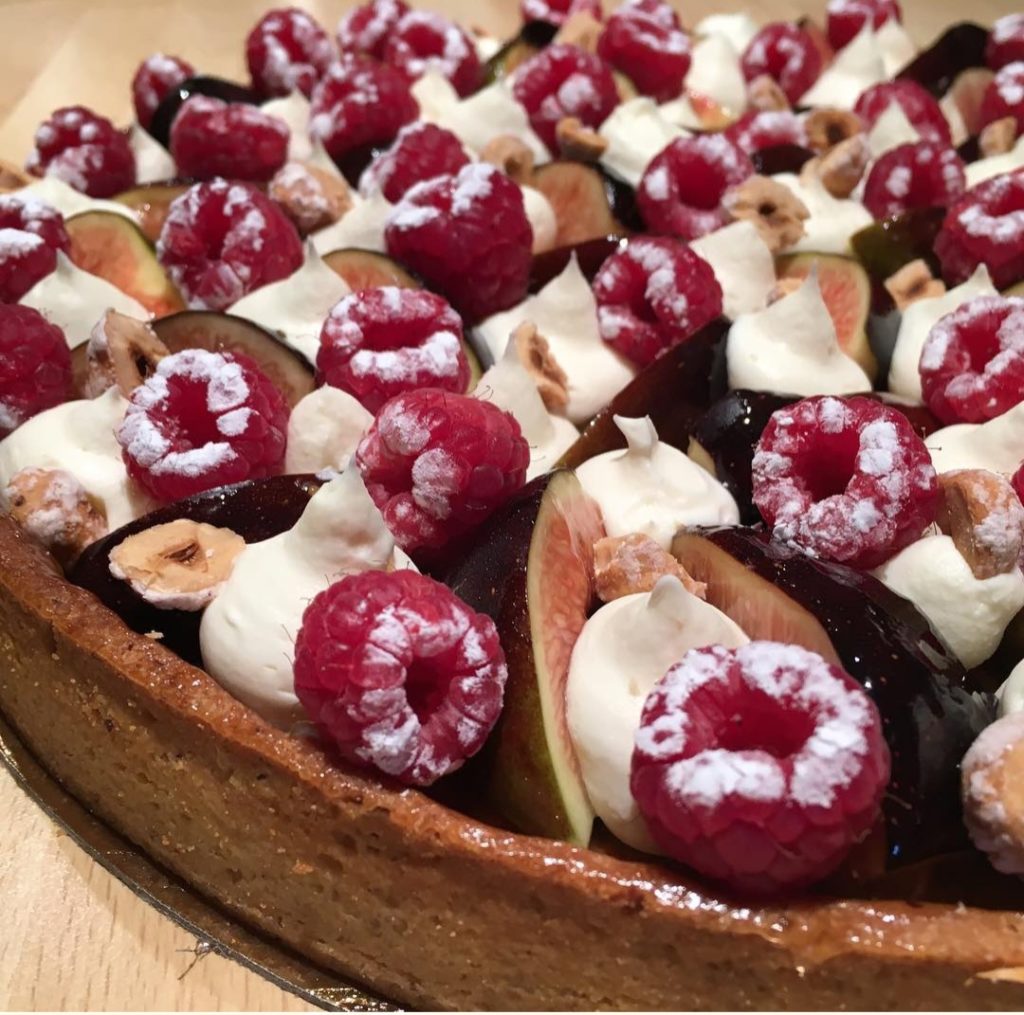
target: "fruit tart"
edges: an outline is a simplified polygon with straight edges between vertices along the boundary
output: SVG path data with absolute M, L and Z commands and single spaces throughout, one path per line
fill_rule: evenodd
M 521 32 L 506 42 L 398 0 L 372 0 L 347 12 L 333 33 L 297 8 L 269 10 L 244 40 L 249 81 L 222 81 L 176 55 L 149 55 L 130 82 L 137 121 L 125 130 L 81 105 L 59 108 L 39 127 L 24 169 L 5 171 L 0 205 L 0 710 L 52 775 L 95 814 L 220 908 L 306 958 L 401 1004 L 434 1008 L 1016 1008 L 1024 1001 L 1024 799 L 1024 83 L 1024 14 L 954 27 L 920 51 L 893 0 L 832 0 L 800 21 L 760 24 L 741 12 L 688 23 L 664 0 L 523 0 Z

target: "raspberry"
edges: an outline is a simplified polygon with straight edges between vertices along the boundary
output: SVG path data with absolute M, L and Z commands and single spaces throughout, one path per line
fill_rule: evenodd
M 935 252 L 941 263 L 944 279 L 951 284 L 960 284 L 970 277 L 979 264 L 986 264 L 995 287 L 1003 289 L 1024 278 L 1024 171 L 1017 171 L 982 182 L 968 191 L 949 209 L 935 243 Z
M 721 204 L 726 191 L 742 183 L 756 171 L 749 157 L 735 144 L 723 135 L 706 135 L 676 139 L 651 161 L 637 189 L 637 202 L 644 221 L 651 231 L 678 236 L 687 240 L 696 239 L 725 225 L 729 219 Z
M 413 11 L 404 15 L 389 35 L 384 54 L 385 61 L 396 68 L 411 84 L 429 71 L 439 72 L 451 83 L 460 96 L 467 96 L 478 88 L 482 79 L 482 67 L 473 41 L 462 28 L 440 15 L 423 11 Z
M 301 242 L 293 226 L 276 204 L 252 186 L 218 179 L 193 186 L 172 203 L 157 244 L 157 253 L 161 264 L 194 309 L 224 310 L 255 289 L 288 276 L 301 266 L 303 255 Z
M 521 0 L 520 8 L 522 20 L 527 23 L 537 21 L 559 27 L 572 15 L 579 13 L 587 13 L 600 21 L 602 16 L 601 0 Z
M 874 31 L 880 29 L 889 19 L 901 24 L 903 19 L 900 4 L 894 0 L 829 0 L 827 7 L 827 32 L 829 44 L 833 50 L 838 51 L 846 46 L 860 32 L 867 21 L 871 19 Z
M 995 296 L 981 296 L 968 301 L 939 320 L 931 330 L 923 347 L 919 367 L 924 401 L 939 420 L 947 425 L 961 422 L 980 423 L 1003 414 L 1024 399 L 1024 299 Z
M 195 71 L 191 64 L 179 58 L 155 53 L 142 62 L 137 69 L 132 81 L 132 93 L 137 122 L 144 128 L 148 130 L 154 113 L 161 102 L 170 92 L 184 81 L 194 76 Z
M 72 371 L 69 347 L 62 331 L 50 323 L 36 310 L 23 306 L 0 304 L 0 440 L 29 418 L 68 399 L 72 390 Z M 4 232 L 0 231 L 0 245 Z
M 598 54 L 613 67 L 627 76 L 641 94 L 650 96 L 661 102 L 667 102 L 679 96 L 691 62 L 691 45 L 689 37 L 682 29 L 675 11 L 663 0 L 629 0 L 610 17 L 598 43 Z
M 489 402 L 434 389 L 421 389 L 401 394 L 384 405 L 357 449 L 357 463 L 370 494 L 400 546 L 407 551 L 438 548 L 477 526 L 523 486 L 531 452 L 515 418 Z
M 340 160 L 347 153 L 364 145 L 390 143 L 403 125 L 418 118 L 418 106 L 402 76 L 394 69 L 361 56 L 345 56 L 328 71 L 313 91 L 311 106 L 310 135 L 322 143 L 333 159 Z
M 246 42 L 246 58 L 254 89 L 264 97 L 283 96 L 297 90 L 309 97 L 316 82 L 325 74 L 335 57 L 334 49 L 329 37 L 322 27 L 305 11 L 293 7 L 272 10 L 265 14 L 249 33 Z
M 475 321 L 518 304 L 526 296 L 532 257 L 532 229 L 526 215 L 521 188 L 492 165 L 475 162 L 463 168 L 457 175 L 440 177 L 415 185 L 402 199 L 388 219 L 384 234 L 389 254 L 419 274 L 432 287 L 443 293 L 464 318 Z
M 558 152 L 556 133 L 557 124 L 566 117 L 575 117 L 586 127 L 597 128 L 611 113 L 619 101 L 618 91 L 610 68 L 600 57 L 575 46 L 555 43 L 549 46 L 523 64 L 516 72 L 512 86 L 515 99 L 525 108 L 533 129 L 551 152 Z
M 776 22 L 763 27 L 750 42 L 741 59 L 741 65 L 745 78 L 748 82 L 766 74 L 779 85 L 790 102 L 795 104 L 811 87 L 820 75 L 822 68 L 821 53 L 811 37 L 806 31 L 795 24 Z
M 70 248 L 70 241 L 64 226 L 63 216 L 55 209 L 36 199 L 9 194 L 0 196 L 0 303 L 16 303 L 40 280 L 56 268 L 56 250 L 67 252 Z
M 986 63 L 995 71 L 1008 64 L 1024 60 L 1024 14 L 1017 13 L 1004 16 L 995 22 L 990 33 L 985 53 Z
M 918 538 L 935 517 L 939 497 L 937 480 L 928 450 L 904 414 L 867 397 L 838 398 L 827 396 L 805 399 L 773 414 L 758 443 L 753 461 L 753 500 L 775 538 L 794 544 L 810 555 L 864 569 L 876 567 Z
M 457 136 L 449 130 L 433 124 L 417 121 L 402 128 L 392 146 L 376 158 L 360 178 L 360 190 L 367 195 L 378 190 L 392 203 L 397 203 L 411 187 L 417 183 L 440 176 L 455 174 L 471 161 Z
M 1004 65 L 998 72 L 986 90 L 981 103 L 980 118 L 983 126 L 1011 116 L 1016 120 L 1018 133 L 1024 133 L 1024 61 L 1018 61 Z
M 794 145 L 807 148 L 808 142 L 807 132 L 802 118 L 790 110 L 749 112 L 725 131 L 725 136 L 748 155 L 769 148 L 782 145 Z
M 341 19 L 337 28 L 336 36 L 339 48 L 343 54 L 366 54 L 382 61 L 389 36 L 400 20 L 410 9 L 402 0 L 373 0 L 352 10 Z
M 921 142 L 901 145 L 884 153 L 874 164 L 866 180 L 863 202 L 874 218 L 879 220 L 902 214 L 911 209 L 949 206 L 963 193 L 966 185 L 964 165 L 954 148 L 932 142 Z
M 890 759 L 877 707 L 860 685 L 843 670 L 803 647 L 757 640 L 735 650 L 716 645 L 690 650 L 657 684 L 645 701 L 631 763 L 631 790 L 656 842 L 672 857 L 735 890 L 751 895 L 772 896 L 811 884 L 827 876 L 874 826 L 890 774 Z
M 306 609 L 295 646 L 295 692 L 306 711 L 350 763 L 374 769 L 409 785 L 427 786 L 455 770 L 481 749 L 502 711 L 507 666 L 493 620 L 475 612 L 441 583 L 409 569 L 390 572 L 370 571 L 346 576 L 316 596 Z
M 594 280 L 593 289 L 597 304 L 601 337 L 622 355 L 641 366 L 648 364 L 669 348 L 690 337 L 722 313 L 722 291 L 711 266 L 686 245 L 678 240 L 640 237 L 632 240 L 625 248 L 606 259 Z
M 79 191 L 95 198 L 109 197 L 135 186 L 135 160 L 127 138 L 116 129 L 110 121 L 81 106 L 59 108 L 38 127 L 35 136 L 35 147 L 27 163 L 28 170 L 38 176 L 54 176 Z
M 469 383 L 470 369 L 463 345 L 462 321 L 443 298 L 426 291 L 383 287 L 353 293 L 334 306 L 321 331 L 317 368 L 320 381 L 353 394 L 370 412 L 376 412 L 386 401 L 406 391 L 429 387 L 465 394 Z
M 267 182 L 287 160 L 290 131 L 283 121 L 262 111 L 256 107 L 242 103 L 230 104 L 218 99 L 197 94 L 190 97 L 183 103 L 173 122 L 170 133 L 170 149 L 180 173 L 184 176 L 205 180 L 220 176 L 257 182 Z
M 269 476 L 281 470 L 284 458 L 289 409 L 281 393 L 250 357 L 190 348 L 161 359 L 154 373 L 132 393 L 125 416 L 116 433 L 129 475 L 158 500 L 170 502 L 222 485 Z
M 906 78 L 874 85 L 868 88 L 858 97 L 854 111 L 863 121 L 868 132 L 893 102 L 901 107 L 908 120 L 923 140 L 951 146 L 951 136 L 949 124 L 936 99 L 917 82 Z

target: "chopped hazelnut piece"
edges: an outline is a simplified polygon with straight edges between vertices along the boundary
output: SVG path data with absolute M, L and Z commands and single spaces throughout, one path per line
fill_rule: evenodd
M 548 342 L 531 322 L 523 322 L 512 332 L 512 337 L 518 357 L 535 382 L 542 399 L 549 412 L 561 414 L 565 412 L 568 403 L 567 376 L 555 359 Z
M 585 162 L 597 162 L 608 148 L 608 141 L 594 130 L 584 127 L 577 117 L 565 117 L 556 125 L 556 136 L 562 155 L 569 159 Z
M 496 166 L 510 178 L 521 185 L 529 185 L 533 177 L 534 156 L 529 147 L 518 138 L 512 135 L 501 135 L 491 140 L 482 150 L 480 159 Z
M 6 193 L 27 186 L 31 181 L 31 177 L 25 172 L 13 164 L 0 159 L 0 193 Z
M 17 472 L 3 492 L 3 499 L 12 518 L 19 526 L 46 546 L 62 566 L 66 568 L 73 564 L 84 548 L 107 533 L 107 524 L 104 512 L 93 502 L 79 480 L 69 472 L 55 469 L 25 468 Z
M 784 111 L 791 109 L 790 104 L 784 92 L 775 80 L 765 73 L 752 80 L 748 87 L 748 100 L 751 108 L 759 112 Z
M 599 39 L 604 29 L 603 24 L 587 11 L 578 11 L 568 17 L 559 29 L 554 38 L 554 43 L 572 45 L 591 53 L 596 53 Z
M 941 530 L 950 536 L 976 578 L 983 579 L 1010 572 L 1017 567 L 1024 539 L 1024 508 L 1011 483 L 1002 475 L 982 469 L 963 469 L 940 474 L 939 481 L 942 497 L 937 522 Z
M 810 148 L 820 154 L 826 153 L 845 141 L 863 133 L 863 123 L 857 114 L 841 109 L 828 107 L 812 110 L 805 119 L 805 128 Z
M 787 249 L 799 241 L 805 231 L 804 223 L 809 217 L 809 211 L 794 193 L 783 185 L 764 176 L 752 176 L 742 184 L 726 192 L 723 201 L 724 208 L 734 220 L 747 219 L 754 224 L 765 243 L 774 254 Z
M 295 225 L 303 237 L 337 222 L 353 207 L 354 201 L 350 188 L 344 179 L 316 166 L 298 162 L 288 162 L 278 171 L 269 184 L 268 194 L 282 209 Z
M 984 127 L 979 136 L 979 148 L 981 153 L 985 158 L 1010 152 L 1014 147 L 1017 137 L 1017 121 L 1013 115 L 990 123 Z
M 892 297 L 898 309 L 902 311 L 918 300 L 940 296 L 947 292 L 943 280 L 934 278 L 925 260 L 918 259 L 909 263 L 885 280 L 884 285 Z
M 625 536 L 601 538 L 594 545 L 595 586 L 599 598 L 606 603 L 630 594 L 651 591 L 661 577 L 668 575 L 676 576 L 689 592 L 703 599 L 706 591 L 706 584 L 694 581 L 679 561 L 646 534 L 632 533 Z
M 169 355 L 169 350 L 159 339 L 149 324 L 112 310 L 108 310 L 93 329 L 86 349 L 87 373 L 83 393 L 88 397 L 96 397 L 115 385 L 126 398 L 152 374 L 160 360 Z
M 245 547 L 244 540 L 233 531 L 186 519 L 178 519 L 172 522 L 154 526 L 126 539 L 111 550 L 109 568 L 113 577 L 126 581 L 139 596 L 158 608 L 197 611 L 209 604 L 230 575 L 238 556 Z
M 817 175 L 828 192 L 834 197 L 842 199 L 850 197 L 864 175 L 870 160 L 870 152 L 866 139 L 863 135 L 855 135 L 837 145 L 819 158 L 811 160 L 803 169 L 801 175 L 808 174 Z

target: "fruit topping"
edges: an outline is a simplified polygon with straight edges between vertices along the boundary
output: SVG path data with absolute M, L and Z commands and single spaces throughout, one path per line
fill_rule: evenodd
M 171 203 L 188 190 L 190 184 L 170 182 L 150 184 L 136 187 L 117 195 L 114 200 L 130 209 L 133 213 L 141 231 L 151 245 L 156 244 Z
M 379 190 L 389 202 L 396 203 L 416 184 L 440 176 L 456 174 L 472 161 L 455 133 L 434 124 L 418 121 L 402 128 L 391 147 L 374 160 L 360 179 L 360 189 L 365 195 Z
M 389 218 L 384 232 L 388 253 L 442 292 L 465 318 L 473 322 L 517 304 L 526 296 L 533 238 L 520 187 L 488 163 L 476 163 L 465 166 L 457 175 L 442 176 L 419 184 L 406 193 Z
M 722 292 L 710 265 L 682 242 L 668 238 L 638 237 L 604 262 L 593 283 L 601 337 L 618 352 L 639 365 L 646 365 L 672 346 L 689 338 L 722 313 Z
M 86 398 L 96 398 L 112 387 L 117 387 L 126 399 L 154 373 L 159 362 L 170 353 L 168 348 L 162 343 L 148 323 L 140 321 L 109 309 L 95 326 L 86 345 L 86 358 L 87 370 L 83 393 Z
M 67 400 L 71 393 L 71 365 L 68 345 L 63 332 L 32 308 L 0 303 L 0 438 L 4 437 L 32 416 Z
M 463 394 L 467 389 L 471 370 L 463 346 L 462 321 L 443 298 L 423 290 L 383 287 L 356 292 L 336 304 L 322 327 L 317 365 L 320 381 L 353 394 L 370 412 L 377 412 L 386 401 L 407 391 L 428 387 Z
M 939 480 L 942 497 L 937 519 L 940 530 L 950 535 L 957 549 L 969 565 L 974 576 L 980 580 L 1011 572 L 1017 567 L 1024 539 L 1024 508 L 1011 482 L 1001 474 L 981 469 L 951 470 L 940 475 Z
M 873 829 L 890 774 L 890 759 L 876 706 L 849 673 L 818 655 L 795 645 L 757 640 L 734 650 L 719 645 L 692 650 L 660 680 L 645 702 L 631 765 L 631 789 L 654 839 L 671 856 L 734 889 L 759 895 L 774 895 L 821 880 L 838 866 L 852 847 Z
M 160 609 L 193 612 L 201 610 L 211 602 L 228 578 L 239 555 L 245 547 L 245 541 L 233 531 L 184 518 L 151 526 L 125 539 L 109 552 L 109 568 L 112 576 L 129 584 L 133 591 L 145 601 Z
M 344 758 L 361 767 L 370 767 L 410 785 L 427 786 L 455 770 L 480 750 L 501 714 L 507 669 L 494 621 L 470 608 L 441 583 L 407 569 L 389 572 L 372 571 L 346 576 L 318 595 L 305 610 L 295 649 L 295 691 L 306 711 Z
M 282 167 L 287 158 L 290 133 L 285 122 L 253 106 L 241 103 L 229 103 L 202 95 L 192 95 L 184 102 L 172 124 L 170 138 L 170 149 L 180 173 L 185 176 L 205 180 L 220 176 L 255 182 L 266 182 Z
M 989 67 L 997 70 L 1010 63 L 1024 61 L 1024 13 L 1006 15 L 996 20 L 992 27 L 985 53 L 986 61 Z
M 251 358 L 240 355 L 192 349 L 163 358 L 147 381 L 136 389 L 116 434 L 130 476 L 160 501 L 173 501 L 214 487 L 274 474 L 283 463 L 289 409 L 282 395 Z
M 383 254 L 356 248 L 346 248 L 325 254 L 323 258 L 326 265 L 348 284 L 349 288 L 354 291 L 384 286 L 392 286 L 417 289 L 422 287 L 420 282 L 405 269 L 392 259 Z
M 641 533 L 634 533 L 622 536 L 604 537 L 594 544 L 594 577 L 596 594 L 605 603 L 633 594 L 651 591 L 661 578 L 667 575 L 677 578 L 691 594 L 703 599 L 705 586 L 693 580 L 678 561 L 651 537 Z
M 585 126 L 575 117 L 567 117 L 558 122 L 556 129 L 556 137 L 558 150 L 563 158 L 584 163 L 598 163 L 608 148 L 608 141 L 598 132 Z
M 926 446 L 903 414 L 864 396 L 841 399 L 828 396 L 809 398 L 773 414 L 758 443 L 752 470 L 753 500 L 776 539 L 791 543 L 813 556 L 866 569 L 878 566 L 918 538 L 935 517 L 939 500 L 938 482 Z
M 1020 788 L 1024 773 L 1024 711 L 1004 716 L 985 729 L 969 749 L 961 764 L 962 790 L 965 822 L 975 846 L 986 854 L 994 867 L 1005 874 L 1024 875 L 1024 809 L 1021 805 Z
M 351 10 L 339 22 L 336 33 L 339 49 L 344 53 L 368 55 L 382 61 L 388 39 L 400 20 L 410 10 L 404 0 L 372 0 Z
M 154 113 L 166 95 L 183 82 L 195 74 L 194 68 L 188 62 L 176 57 L 157 53 L 147 58 L 138 66 L 132 81 L 132 95 L 137 121 L 144 128 L 148 130 Z
M 805 183 L 815 180 L 833 197 L 840 199 L 850 198 L 857 189 L 871 160 L 871 152 L 866 136 L 862 134 L 856 134 L 832 147 L 820 156 L 809 160 L 801 168 L 801 176 Z
M 0 496 L 0 505 L 6 508 L 17 525 L 44 545 L 64 568 L 70 567 L 88 545 L 103 537 L 107 530 L 106 519 L 77 478 L 69 472 L 58 469 L 25 468 L 14 474 Z
M 522 65 L 516 72 L 512 86 L 515 99 L 527 110 L 532 128 L 552 152 L 558 152 L 556 132 L 558 123 L 566 117 L 574 117 L 587 127 L 598 128 L 619 102 L 617 87 L 610 68 L 600 57 L 570 45 L 556 44 L 548 47 Z
M 942 280 L 934 277 L 930 267 L 924 259 L 918 259 L 908 263 L 883 281 L 884 287 L 891 297 L 897 309 L 902 311 L 919 300 L 936 298 L 946 293 L 946 287 Z
M 982 124 L 986 125 L 1007 117 L 1014 117 L 1019 131 L 1024 133 L 1024 60 L 1006 65 L 1000 69 L 986 91 L 982 101 L 980 115 Z
M 416 119 L 419 109 L 405 80 L 395 69 L 362 56 L 346 55 L 329 69 L 314 90 L 311 102 L 310 134 L 322 144 L 332 158 L 339 161 L 347 154 L 366 145 L 390 143 L 402 126 Z
M 721 204 L 727 190 L 742 183 L 755 172 L 748 156 L 724 135 L 712 135 L 676 139 L 653 159 L 644 174 L 637 191 L 637 205 L 649 230 L 693 240 L 727 224 L 728 215 Z
M 0 196 L 0 303 L 16 303 L 36 282 L 56 269 L 56 251 L 69 252 L 70 242 L 62 215 L 49 205 L 29 197 L 8 194 Z
M 81 106 L 59 108 L 40 125 L 35 134 L 35 147 L 26 165 L 30 172 L 38 176 L 54 176 L 79 191 L 95 198 L 109 197 L 133 186 L 135 182 L 135 160 L 126 136 L 119 132 L 110 121 Z
M 613 214 L 605 179 L 598 169 L 573 162 L 555 161 L 537 169 L 526 182 L 540 192 L 547 200 L 554 212 L 556 221 L 555 247 L 564 248 L 622 233 L 624 229 Z
M 272 10 L 266 13 L 250 32 L 246 40 L 246 60 L 255 90 L 263 97 L 284 96 L 294 91 L 300 91 L 309 97 L 315 84 L 326 72 L 335 56 L 331 41 L 324 29 L 305 11 L 292 7 Z
M 452 539 L 476 527 L 523 485 L 531 453 L 515 418 L 491 403 L 435 389 L 420 389 L 397 396 L 383 406 L 357 451 L 357 462 L 368 489 L 399 545 L 407 551 L 440 549 Z
M 303 237 L 338 222 L 353 207 L 354 201 L 349 185 L 341 176 L 318 166 L 295 162 L 287 162 L 271 179 L 267 192 L 271 199 L 277 203 Z
M 896 103 L 922 139 L 948 145 L 952 143 L 949 124 L 937 101 L 924 87 L 912 80 L 899 79 L 891 82 L 883 82 L 867 88 L 857 100 L 854 111 L 863 121 L 867 129 L 871 129 L 891 104 Z
M 193 95 L 202 95 L 229 103 L 245 103 L 253 105 L 258 104 L 258 96 L 248 87 L 217 77 L 201 75 L 189 78 L 168 92 L 158 106 L 151 119 L 148 131 L 153 138 L 169 150 L 171 128 L 181 106 Z
M 436 13 L 424 11 L 410 11 L 403 16 L 389 33 L 383 59 L 402 74 L 410 84 L 429 72 L 439 73 L 450 82 L 460 96 L 468 96 L 481 85 L 482 69 L 473 41 L 460 26 Z
M 520 9 L 523 22 L 542 22 L 549 25 L 561 26 L 573 15 L 585 13 L 599 20 L 602 16 L 601 0 L 521 0 Z
M 1024 399 L 1024 299 L 995 296 L 979 296 L 968 301 L 941 319 L 930 331 L 923 347 L 919 367 L 924 401 L 940 421 L 947 424 L 963 422 L 980 423 L 1005 413 Z
M 749 112 L 725 131 L 725 135 L 743 151 L 749 155 L 766 148 L 787 145 L 807 147 L 809 140 L 804 120 L 787 108 L 780 110 L 766 110 Z
M 796 103 L 810 88 L 820 75 L 822 67 L 822 56 L 808 33 L 796 24 L 777 22 L 764 26 L 751 41 L 742 55 L 741 62 L 744 77 L 751 82 L 764 75 L 771 77 L 780 87 L 790 103 Z
M 219 179 L 196 185 L 172 203 L 157 245 L 159 261 L 193 308 L 223 310 L 259 287 L 286 277 L 298 269 L 302 262 L 302 246 L 294 227 L 274 202 L 254 188 L 244 184 Z
M 723 209 L 733 221 L 749 220 L 756 228 L 762 240 L 772 253 L 777 253 L 794 246 L 805 234 L 805 222 L 811 217 L 808 208 L 790 188 L 768 177 L 756 175 L 750 177 L 741 184 L 726 191 L 722 203 Z
M 944 145 L 928 141 L 901 145 L 886 152 L 875 161 L 866 180 L 863 202 L 873 217 L 879 220 L 899 215 L 911 209 L 940 206 L 948 207 L 964 192 L 966 181 L 963 163 L 955 150 Z
M 829 45 L 837 51 L 843 48 L 855 38 L 870 19 L 873 30 L 878 31 L 888 20 L 902 23 L 902 10 L 897 0 L 829 0 L 827 7 L 827 22 L 826 27 Z
M 667 102 L 678 97 L 683 90 L 683 83 L 691 64 L 691 45 L 689 37 L 682 28 L 675 10 L 664 0 L 630 0 L 611 15 L 599 39 L 597 53 L 611 66 L 627 76 L 641 94 L 650 96 L 660 102 Z

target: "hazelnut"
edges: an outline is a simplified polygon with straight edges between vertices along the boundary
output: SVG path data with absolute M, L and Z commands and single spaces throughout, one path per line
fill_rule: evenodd
M 703 583 L 694 581 L 678 560 L 647 535 L 640 533 L 632 533 L 624 536 L 602 538 L 594 544 L 595 587 L 599 598 L 606 603 L 630 594 L 651 591 L 661 577 L 668 575 L 676 576 L 689 592 L 703 599 L 707 588 Z
M 563 414 L 567 407 L 568 401 L 567 376 L 555 359 L 546 340 L 531 322 L 522 322 L 511 335 L 518 358 L 533 379 L 544 403 L 549 412 Z
M 588 163 L 598 162 L 608 147 L 608 141 L 594 130 L 584 127 L 577 117 L 565 117 L 556 125 L 556 136 L 561 153 L 565 158 Z
M 509 177 L 522 186 L 529 185 L 533 177 L 534 155 L 530 148 L 518 138 L 513 135 L 499 135 L 491 140 L 482 150 L 480 159 L 496 166 Z
M 774 254 L 795 245 L 805 233 L 804 223 L 809 217 L 809 211 L 794 193 L 782 184 L 763 176 L 752 176 L 738 186 L 727 191 L 723 199 L 723 207 L 734 220 L 747 219 L 754 224 L 765 243 Z
M 587 11 L 578 11 L 568 17 L 559 29 L 554 38 L 554 43 L 572 45 L 591 53 L 596 53 L 599 40 L 605 26 Z
M 943 280 L 934 278 L 926 262 L 922 258 L 906 264 L 884 282 L 885 287 L 892 297 L 898 309 L 902 311 L 918 300 L 940 296 L 947 292 Z
M 982 155 L 988 157 L 1007 153 L 1013 150 L 1017 137 L 1017 122 L 1015 116 L 1009 116 L 990 123 L 983 128 L 979 136 L 979 148 Z
M 801 175 L 808 174 L 817 175 L 826 190 L 834 197 L 842 199 L 850 197 L 864 175 L 870 160 L 870 152 L 865 135 L 859 134 L 839 143 L 825 154 L 805 165 Z
M 232 531 L 184 518 L 154 526 L 127 538 L 111 550 L 109 568 L 115 578 L 126 581 L 139 596 L 158 608 L 191 611 L 201 610 L 212 601 L 230 575 L 236 561 L 245 546 L 244 539 Z
M 753 79 L 748 86 L 748 101 L 752 109 L 759 112 L 784 111 L 791 109 L 789 100 L 777 82 L 770 75 L 764 74 Z
M 805 128 L 810 148 L 820 154 L 827 152 L 843 142 L 863 133 L 864 126 L 859 116 L 852 112 L 836 108 L 826 107 L 810 111 L 805 121 Z
M 83 393 L 90 398 L 98 396 L 115 385 L 126 398 L 154 372 L 158 363 L 169 354 L 169 350 L 159 339 L 149 324 L 108 309 L 93 329 L 86 348 L 87 371 Z
M 354 201 L 350 188 L 343 178 L 319 167 L 299 162 L 287 162 L 273 177 L 268 187 L 268 194 L 282 209 L 295 225 L 299 232 L 304 236 L 337 222 L 353 207 Z

